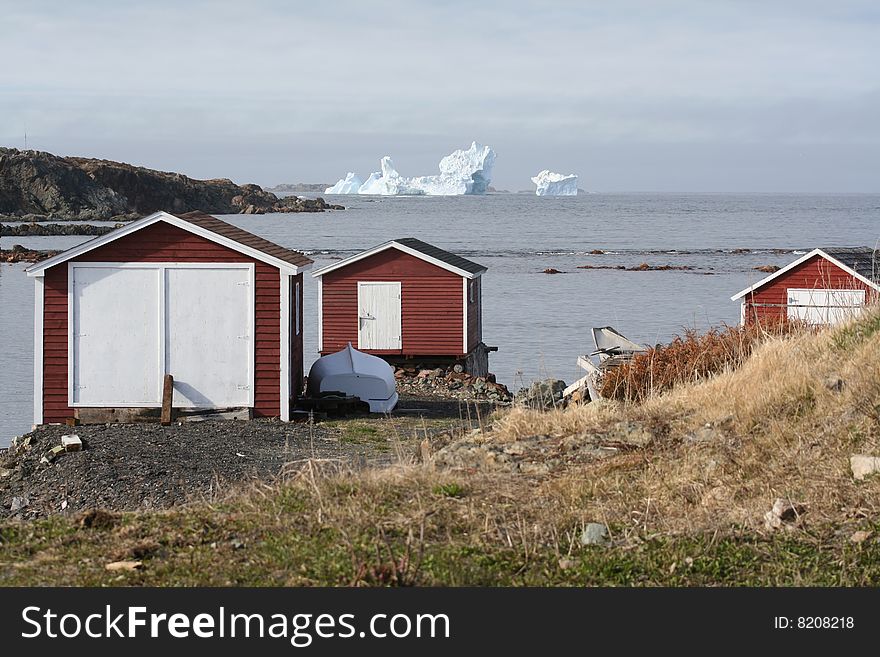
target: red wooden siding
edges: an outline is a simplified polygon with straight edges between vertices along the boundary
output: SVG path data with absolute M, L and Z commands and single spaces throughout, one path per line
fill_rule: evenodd
M 482 341 L 481 313 L 482 309 L 481 284 L 481 276 L 467 281 L 468 289 L 468 353 Z M 472 296 L 470 286 L 474 287 Z
M 402 349 L 375 351 L 371 353 L 431 356 L 463 355 L 463 296 L 462 277 L 430 263 L 392 248 L 328 273 L 322 277 L 322 305 L 323 337 L 322 354 L 332 353 L 345 347 L 349 341 L 356 347 L 358 343 L 357 281 L 401 281 Z
M 280 273 L 278 269 L 164 222 L 159 222 L 75 258 L 71 262 L 255 262 L 255 416 L 280 416 Z M 68 407 L 67 314 L 68 263 L 64 262 L 45 271 L 44 336 L 44 423 L 59 422 L 73 416 L 73 409 Z M 292 345 L 291 349 L 297 360 L 293 371 L 295 377 L 302 378 L 302 338 L 300 334 L 298 346 Z M 293 280 L 303 280 L 301 274 Z
M 820 255 L 816 255 L 755 291 L 745 296 L 745 323 L 750 324 L 783 320 L 787 318 L 787 289 L 865 289 L 868 301 L 876 297 L 876 293 L 863 282 Z

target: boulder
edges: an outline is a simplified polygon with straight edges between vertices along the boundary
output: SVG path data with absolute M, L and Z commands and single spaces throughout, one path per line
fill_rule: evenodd
M 556 407 L 561 405 L 564 390 L 567 387 L 565 382 L 561 380 L 551 379 L 534 382 L 529 388 L 524 388 L 519 391 L 515 397 L 515 401 L 530 408 L 544 410 Z

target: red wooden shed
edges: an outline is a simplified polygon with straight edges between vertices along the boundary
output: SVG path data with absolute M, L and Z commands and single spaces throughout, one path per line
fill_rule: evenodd
M 850 248 L 833 247 L 815 249 L 730 298 L 741 301 L 741 323 L 747 324 L 794 319 L 811 324 L 833 324 L 854 316 L 868 303 L 876 302 L 880 293 L 880 260 L 872 249 L 866 247 Z
M 339 350 L 350 343 L 361 351 L 380 356 L 394 364 L 410 361 L 429 363 L 461 362 L 469 373 L 485 376 L 488 371 L 487 347 L 482 343 L 482 326 L 481 277 L 486 267 L 414 238 L 403 238 L 390 241 L 313 272 L 318 282 L 318 348 L 322 356 Z
M 174 376 L 173 407 L 188 409 L 249 408 L 254 416 L 275 416 L 289 420 L 290 402 L 301 388 L 303 357 L 302 326 L 302 272 L 313 262 L 301 253 L 277 245 L 209 215 L 195 211 L 177 216 L 160 211 L 31 266 L 26 272 L 35 279 L 35 316 L 34 423 L 61 422 L 72 417 L 99 417 L 103 409 L 122 417 L 160 406 L 164 374 Z

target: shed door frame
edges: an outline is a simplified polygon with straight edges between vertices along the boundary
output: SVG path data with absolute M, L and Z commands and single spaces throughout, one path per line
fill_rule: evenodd
M 248 271 L 248 285 L 251 293 L 247 295 L 248 330 L 251 337 L 248 358 L 248 406 L 253 407 L 255 403 L 255 266 L 253 262 L 207 262 L 203 263 L 173 262 L 72 262 L 68 263 L 68 287 L 67 302 L 68 324 L 67 330 L 68 348 L 68 405 L 72 408 L 107 407 L 153 408 L 161 405 L 162 389 L 166 366 L 166 278 L 166 271 L 174 269 L 243 269 Z M 122 401 L 109 402 L 98 406 L 93 403 L 75 403 L 74 388 L 75 360 L 74 345 L 74 307 L 75 303 L 74 290 L 75 270 L 78 268 L 143 269 L 153 270 L 157 273 L 158 297 L 157 318 L 159 331 L 158 386 L 156 392 L 158 403 L 148 402 L 133 403 Z
M 402 283 L 399 281 L 358 281 L 357 286 L 358 297 L 357 318 L 358 324 L 357 328 L 358 342 L 358 349 L 362 349 L 378 351 L 396 351 L 402 349 L 402 316 L 403 312 L 402 301 Z M 387 286 L 396 288 L 397 292 L 398 304 L 397 326 L 391 330 L 397 334 L 397 345 L 388 347 L 368 347 L 363 345 L 361 327 L 361 319 L 363 291 L 366 286 Z

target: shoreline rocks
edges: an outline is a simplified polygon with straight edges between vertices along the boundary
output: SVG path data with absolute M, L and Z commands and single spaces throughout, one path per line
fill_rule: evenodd
M 424 395 L 454 399 L 493 401 L 503 403 L 512 401 L 512 396 L 507 387 L 496 382 L 493 374 L 483 377 L 475 377 L 461 370 L 460 364 L 443 368 L 430 369 L 415 367 L 395 368 L 395 377 L 399 393 L 419 396 Z
M 34 263 L 39 261 L 56 255 L 60 251 L 45 251 L 28 249 L 20 245 L 15 245 L 9 250 L 4 250 L 0 249 L 0 263 L 17 263 L 21 262 Z
M 563 399 L 563 393 L 566 387 L 566 383 L 562 380 L 550 379 L 533 382 L 528 388 L 522 388 L 517 392 L 514 400 L 516 404 L 537 410 L 548 410 L 554 408 L 562 408 L 566 405 Z
M 97 226 L 89 224 L 71 224 L 51 223 L 47 224 L 30 223 L 15 225 L 0 224 L 0 237 L 52 236 L 100 236 L 123 226 L 123 223 L 118 223 L 113 226 Z
M 609 269 L 634 272 L 639 271 L 691 271 L 696 268 L 686 265 L 651 265 L 647 263 L 642 263 L 636 266 L 627 267 L 623 265 L 583 265 L 576 267 L 579 269 Z

